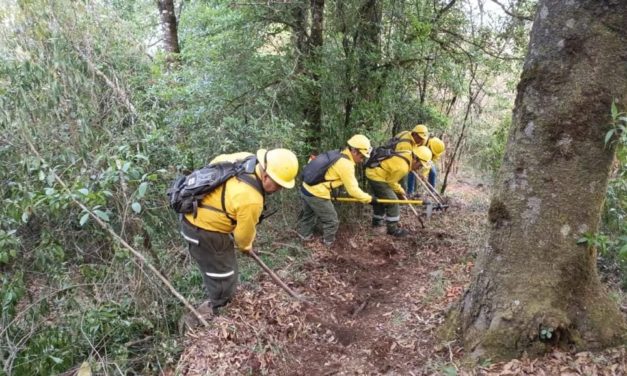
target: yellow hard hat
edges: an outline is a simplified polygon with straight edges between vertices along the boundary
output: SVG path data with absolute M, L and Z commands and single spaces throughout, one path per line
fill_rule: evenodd
M 439 138 L 435 137 L 431 137 L 428 142 L 428 146 L 432 152 L 433 153 L 433 157 L 434 159 L 439 158 L 439 156 L 445 152 L 445 145 L 443 141 Z
M 417 133 L 420 137 L 424 139 L 428 138 L 429 134 L 428 128 L 425 125 L 421 124 L 417 124 L 412 130 L 413 133 Z
M 370 140 L 366 136 L 359 134 L 353 136 L 349 139 L 347 143 L 349 146 L 359 150 L 361 154 L 363 154 L 366 158 L 370 158 L 371 149 L 372 151 Z
M 280 148 L 272 149 L 273 150 L 259 149 L 256 154 L 257 159 L 261 166 L 274 182 L 285 188 L 293 188 L 295 184 L 295 179 L 298 172 L 298 161 L 296 156 L 291 150 Z
M 428 168 L 431 166 L 430 162 L 432 158 L 432 153 L 430 149 L 428 147 L 424 146 L 415 146 L 412 150 L 413 154 L 418 158 L 423 166 L 423 167 Z

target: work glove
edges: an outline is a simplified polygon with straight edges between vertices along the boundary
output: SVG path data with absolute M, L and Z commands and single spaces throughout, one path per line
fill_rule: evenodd
M 376 197 L 372 196 L 372 199 L 370 203 L 371 205 L 375 205 L 378 204 L 378 199 Z

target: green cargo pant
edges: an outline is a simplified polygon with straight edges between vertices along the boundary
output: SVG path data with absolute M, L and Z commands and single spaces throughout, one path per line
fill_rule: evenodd
M 228 303 L 232 297 L 235 291 L 238 279 L 238 267 L 233 242 L 228 234 L 204 230 L 193 225 L 183 219 L 181 227 L 181 233 L 189 245 L 189 252 L 197 264 L 201 272 L 207 292 L 208 298 L 214 308 L 220 307 Z
M 387 227 L 388 233 L 395 231 L 398 227 L 398 223 L 400 220 L 400 208 L 398 204 L 377 204 L 373 206 L 373 224 L 385 220 Z M 387 183 L 372 180 L 368 179 L 373 195 L 379 199 L 398 199 L 396 194 Z
M 339 226 L 339 218 L 331 200 L 306 195 L 301 190 L 300 195 L 303 206 L 298 218 L 297 229 L 298 234 L 303 238 L 308 238 L 312 235 L 316 224 L 316 220 L 319 219 L 322 225 L 323 233 L 323 242 L 328 245 L 332 244 L 335 240 L 335 236 Z

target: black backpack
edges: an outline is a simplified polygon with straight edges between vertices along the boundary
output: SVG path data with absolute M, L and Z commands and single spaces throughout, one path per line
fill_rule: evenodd
M 383 147 L 388 149 L 395 150 L 398 144 L 404 142 L 411 143 L 411 141 L 406 139 L 403 139 L 399 136 L 395 136 L 391 138 L 387 141 L 387 142 Z M 406 131 L 399 133 L 399 135 L 403 135 L 407 133 L 409 131 Z
M 324 177 L 329 168 L 337 161 L 341 158 L 349 159 L 347 156 L 341 153 L 341 150 L 332 150 L 321 154 L 311 161 L 303 168 L 302 177 L 304 182 L 309 185 L 315 185 L 325 181 Z
M 168 199 L 170 207 L 178 213 L 183 214 L 197 213 L 197 207 L 202 207 L 226 213 L 225 204 L 225 190 L 223 190 L 222 199 L 222 210 L 200 204 L 200 201 L 208 194 L 223 184 L 229 179 L 233 177 L 237 177 L 255 188 L 264 196 L 264 192 L 261 183 L 255 176 L 249 174 L 254 174 L 257 161 L 255 156 L 250 156 L 240 161 L 232 162 L 219 162 L 210 164 L 187 175 L 178 177 L 171 185 L 167 192 Z M 234 220 L 227 215 L 234 223 Z
M 400 157 L 404 160 L 411 166 L 411 161 L 405 157 L 402 153 L 395 151 L 395 147 L 390 147 L 389 143 L 384 146 L 376 147 L 371 153 L 370 157 L 364 164 L 364 168 L 373 168 L 381 166 L 381 162 L 394 156 Z

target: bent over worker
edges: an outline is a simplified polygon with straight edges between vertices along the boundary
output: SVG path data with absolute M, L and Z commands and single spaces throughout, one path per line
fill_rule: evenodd
M 196 213 L 185 215 L 182 221 L 181 234 L 189 245 L 189 252 L 201 271 L 209 300 L 201 306 L 203 313 L 210 309 L 214 312 L 218 308 L 228 303 L 234 294 L 238 279 L 238 269 L 234 247 L 245 253 L 251 250 L 256 234 L 256 227 L 260 220 L 264 206 L 265 195 L 274 193 L 283 188 L 292 188 L 295 184 L 295 178 L 298 172 L 298 161 L 294 153 L 286 149 L 275 149 L 269 150 L 261 149 L 256 152 L 256 163 L 254 173 L 231 177 L 223 184 L 205 196 L 201 201 Z M 245 152 L 217 156 L 211 163 L 240 161 L 253 155 Z
M 323 243 L 330 247 L 334 243 L 339 224 L 338 216 L 331 200 L 332 190 L 344 186 L 348 194 L 363 203 L 372 203 L 373 197 L 359 188 L 355 173 L 355 165 L 361 163 L 370 156 L 371 145 L 369 140 L 365 135 L 353 135 L 348 141 L 347 147 L 335 154 L 335 158 L 329 156 L 333 151 L 324 153 L 314 159 L 303 169 L 304 181 L 300 191 L 301 200 L 303 206 L 298 219 L 297 232 L 301 239 L 308 240 L 312 237 L 316 221 L 320 220 L 323 230 Z M 306 174 L 313 167 L 319 168 L 320 171 L 315 171 L 321 178 L 314 184 L 308 184 Z M 330 160 L 328 165 L 320 164 L 321 159 Z
M 407 199 L 406 194 L 399 182 L 402 178 L 406 176 L 412 171 L 417 171 L 422 168 L 428 168 L 432 156 L 429 148 L 422 146 L 415 146 L 411 151 L 405 150 L 397 152 L 382 160 L 378 166 L 374 167 L 366 167 L 365 172 L 374 196 L 378 199 Z M 398 204 L 385 205 L 379 204 L 373 205 L 373 217 L 372 226 L 375 227 L 381 226 L 385 223 L 387 227 L 387 234 L 397 237 L 403 237 L 407 235 L 407 231 L 399 227 L 400 215 L 400 208 Z
M 401 132 L 394 137 L 397 141 L 395 148 L 395 151 L 399 151 L 406 150 L 410 151 L 417 146 L 426 146 L 429 135 L 429 131 L 425 124 L 418 124 L 410 131 L 405 131 Z M 412 194 L 415 190 L 415 178 L 413 174 L 408 174 L 403 180 L 403 186 L 407 188 L 407 194 Z
M 428 146 L 432 153 L 432 167 L 428 170 L 425 169 L 423 174 L 426 173 L 429 183 L 431 187 L 435 188 L 437 181 L 437 175 L 438 171 L 436 165 L 436 163 L 445 152 L 445 144 L 440 138 L 436 137 L 430 137 L 427 142 L 427 146 Z

